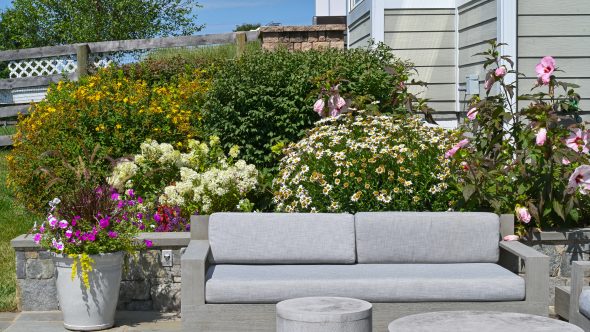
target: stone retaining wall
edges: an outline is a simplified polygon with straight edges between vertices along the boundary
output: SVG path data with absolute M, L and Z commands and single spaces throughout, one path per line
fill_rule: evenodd
M 573 261 L 586 260 L 590 260 L 590 229 L 571 229 L 573 230 L 555 231 L 549 231 L 540 233 L 536 233 L 532 242 L 523 242 L 550 257 L 550 306 L 554 306 L 555 296 L 555 286 L 569 286 L 571 275 L 571 264 Z
M 299 50 L 305 51 L 306 50 L 326 48 L 334 48 L 343 49 L 345 46 L 345 36 L 346 26 L 343 24 L 332 24 L 330 25 L 294 26 L 269 26 L 260 28 L 260 37 L 262 41 L 262 48 L 268 50 L 273 50 L 279 47 L 286 47 L 287 49 L 296 51 Z
M 140 238 L 152 240 L 154 245 L 150 250 L 139 252 L 135 255 L 126 255 L 125 259 L 127 263 L 123 273 L 118 306 L 118 310 L 141 311 L 180 312 L 181 271 L 180 256 L 188 245 L 190 238 L 190 233 L 143 233 Z M 16 253 L 16 268 L 19 303 L 19 309 L 23 311 L 43 311 L 59 309 L 55 281 L 55 268 L 49 252 L 43 251 L 32 241 L 31 236 L 23 236 L 14 239 L 11 243 Z

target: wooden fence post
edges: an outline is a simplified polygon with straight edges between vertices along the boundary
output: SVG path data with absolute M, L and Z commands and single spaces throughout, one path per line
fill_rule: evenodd
M 78 80 L 79 79 L 88 75 L 88 60 L 90 51 L 89 48 L 88 44 L 83 44 L 79 45 L 76 45 L 77 68 L 76 75 Z
M 246 44 L 246 33 L 244 32 L 236 32 L 236 40 L 237 52 L 237 56 L 239 57 L 245 52 Z

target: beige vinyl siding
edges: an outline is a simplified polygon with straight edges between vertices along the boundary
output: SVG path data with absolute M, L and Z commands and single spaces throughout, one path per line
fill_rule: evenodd
M 400 58 L 409 60 L 414 63 L 418 72 L 416 79 L 429 83 L 427 88 L 415 86 L 409 89 L 419 97 L 430 99 L 429 105 L 440 112 L 455 110 L 455 70 L 456 56 L 455 9 L 386 9 L 384 20 L 384 42 L 393 49 L 393 53 Z M 435 115 L 435 118 L 444 120 L 450 116 Z M 454 119 L 454 114 L 449 118 Z
M 467 4 L 458 8 L 459 16 L 458 46 L 459 52 L 458 60 L 459 74 L 459 84 L 460 88 L 465 88 L 466 76 L 475 74 L 479 75 L 480 87 L 480 93 L 484 94 L 483 84 L 485 77 L 485 72 L 483 68 L 484 57 L 474 55 L 483 52 L 489 48 L 487 41 L 497 39 L 497 0 L 479 0 Z M 465 100 L 470 97 L 461 92 L 459 101 L 463 106 Z
M 370 12 L 367 13 L 351 24 L 349 26 L 349 48 L 363 47 L 367 46 L 371 38 L 371 31 L 372 25 Z
M 536 80 L 535 66 L 539 63 L 541 58 L 548 55 L 555 57 L 558 68 L 564 71 L 555 73 L 558 78 L 581 86 L 576 90 L 582 97 L 581 107 L 583 111 L 590 111 L 590 0 L 519 0 L 518 5 L 518 69 L 527 76 L 519 80 L 519 94 L 529 93 Z M 585 120 L 590 120 L 590 115 L 584 115 Z M 523 106 L 522 102 L 519 106 Z

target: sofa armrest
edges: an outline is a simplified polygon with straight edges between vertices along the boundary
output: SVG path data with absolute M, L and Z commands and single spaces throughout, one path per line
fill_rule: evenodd
M 205 304 L 205 286 L 206 272 L 208 260 L 207 260 L 210 250 L 209 242 L 206 240 L 191 240 L 186 250 L 181 258 L 181 306 L 186 307 Z
M 522 243 L 515 241 L 500 241 L 499 246 L 501 251 L 500 254 L 501 259 L 500 264 L 506 261 L 507 256 L 520 259 L 524 264 L 525 272 L 524 276 L 526 297 L 526 301 L 543 302 L 548 304 L 549 298 L 549 257 Z
M 579 311 L 579 298 L 583 288 L 585 285 L 584 278 L 586 273 L 590 271 L 590 261 L 573 261 L 571 265 L 571 284 L 570 301 L 570 305 L 569 318 L 570 322 L 575 322 L 580 319 L 582 319 L 582 315 Z

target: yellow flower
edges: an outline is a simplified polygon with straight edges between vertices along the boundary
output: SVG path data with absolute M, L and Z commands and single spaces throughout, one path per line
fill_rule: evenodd
M 115 128 L 116 126 L 116 129 L 120 129 L 123 127 L 119 124 L 116 124 Z

